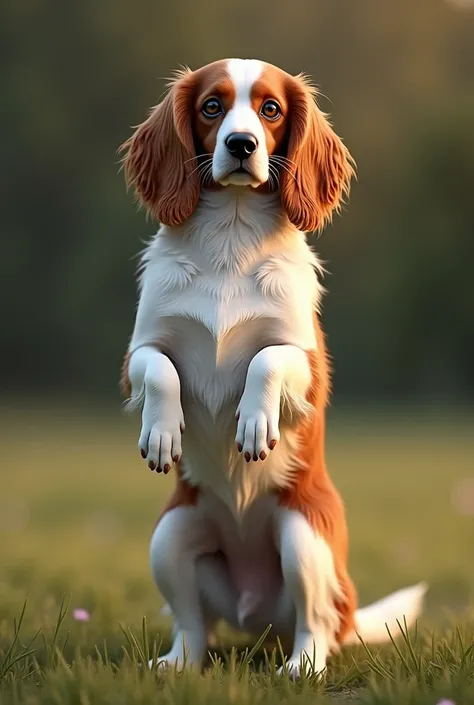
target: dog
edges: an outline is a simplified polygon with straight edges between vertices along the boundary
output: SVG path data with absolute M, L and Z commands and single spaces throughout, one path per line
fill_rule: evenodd
M 305 233 L 321 230 L 348 195 L 354 168 L 353 158 L 316 103 L 317 93 L 304 75 L 294 76 L 259 60 L 231 59 L 176 73 L 165 98 L 122 146 L 125 176 L 140 202 L 161 226 L 142 256 L 135 325 L 122 371 L 122 384 L 130 409 L 143 408 L 139 450 L 151 470 L 167 473 L 175 467 L 177 485 L 155 529 L 150 548 L 152 574 L 174 620 L 174 643 L 159 663 L 179 668 L 202 664 L 213 629 L 219 620 L 247 633 L 259 635 L 271 624 L 272 633 L 293 641 L 293 651 L 285 667 L 296 679 L 304 667 L 323 674 L 329 654 L 361 637 L 370 642 L 388 641 L 387 628 L 404 616 L 411 625 L 421 610 L 426 585 L 422 583 L 399 591 L 365 609 L 356 609 L 356 592 L 347 571 L 348 537 L 343 503 L 328 474 L 325 461 L 325 412 L 330 388 L 330 371 L 320 319 L 322 265 L 307 244 Z

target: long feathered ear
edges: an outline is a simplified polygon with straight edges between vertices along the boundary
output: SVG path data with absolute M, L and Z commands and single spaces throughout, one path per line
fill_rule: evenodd
M 181 73 L 171 85 L 171 89 L 163 101 L 152 110 L 148 118 L 122 146 L 120 150 L 125 152 L 124 163 L 127 185 L 134 187 L 138 199 L 159 222 L 171 226 L 179 225 L 192 214 L 198 202 L 200 187 L 199 175 L 196 169 L 196 159 L 192 128 L 193 100 L 195 89 L 194 76 L 192 72 Z
M 302 77 L 292 78 L 288 87 L 290 110 L 290 129 L 287 154 L 287 169 L 281 170 L 280 183 L 282 203 L 291 222 L 299 229 L 306 232 L 320 230 L 331 217 L 334 210 L 341 206 L 344 196 L 349 194 L 350 182 L 354 174 L 354 162 L 348 150 L 330 126 L 327 117 L 317 106 L 315 100 L 315 92 Z

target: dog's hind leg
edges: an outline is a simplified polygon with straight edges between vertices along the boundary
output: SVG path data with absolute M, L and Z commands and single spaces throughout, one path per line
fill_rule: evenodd
M 209 633 L 219 619 L 223 619 L 233 626 L 237 625 L 236 612 L 237 599 L 232 588 L 225 561 L 219 553 L 214 532 L 197 506 L 177 506 L 163 515 L 156 528 L 151 541 L 150 556 L 153 575 L 158 588 L 167 602 L 174 619 L 173 643 L 169 653 L 159 658 L 159 665 L 181 668 L 201 664 L 207 649 Z
M 169 653 L 159 659 L 160 664 L 180 668 L 184 665 L 200 664 L 206 651 L 207 642 L 206 627 L 199 592 L 196 565 L 196 559 L 206 553 L 216 551 L 212 532 L 196 506 L 179 506 L 166 512 L 159 522 L 152 537 L 150 549 L 150 559 L 153 576 L 157 586 L 170 607 L 175 619 L 175 631 L 173 644 Z
M 287 605 L 292 604 L 295 617 L 295 627 L 293 651 L 287 665 L 291 677 L 299 677 L 302 665 L 307 667 L 309 671 L 320 673 L 325 670 L 327 657 L 336 644 L 336 636 L 340 626 L 340 618 L 337 608 L 337 602 L 343 599 L 342 591 L 335 570 L 332 551 L 322 536 L 315 532 L 304 516 L 299 512 L 279 507 L 276 517 L 276 539 L 280 554 L 284 585 L 284 601 Z

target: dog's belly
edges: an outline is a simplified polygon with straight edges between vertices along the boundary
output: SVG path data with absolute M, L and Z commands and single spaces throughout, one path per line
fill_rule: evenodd
M 288 485 L 297 466 L 295 462 L 298 440 L 296 432 L 280 422 L 280 441 L 264 461 L 258 460 L 247 463 L 242 454 L 238 452 L 235 441 L 236 425 L 235 416 L 236 404 L 232 403 L 224 406 L 216 419 L 211 418 L 206 408 L 198 404 L 192 406 L 192 411 L 186 418 L 186 428 L 182 440 L 183 453 L 181 463 L 181 468 L 184 477 L 190 484 L 219 499 L 228 509 L 236 520 L 240 522 L 256 501 Z
M 283 585 L 280 558 L 274 537 L 274 526 L 273 517 L 277 506 L 275 497 L 269 496 L 258 498 L 241 518 L 236 519 L 225 505 L 211 495 L 204 495 L 200 502 L 203 511 L 212 521 L 218 536 L 220 549 L 224 557 L 232 586 L 237 598 L 236 612 L 237 618 L 237 626 L 246 631 L 260 634 L 271 622 L 274 626 L 281 619 Z

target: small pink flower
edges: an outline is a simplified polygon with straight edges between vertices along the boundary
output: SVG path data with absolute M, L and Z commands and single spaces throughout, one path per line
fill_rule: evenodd
M 442 699 L 436 704 L 439 705 L 455 705 L 454 701 L 453 701 L 449 699 Z
M 76 621 L 85 622 L 89 621 L 90 617 L 89 613 L 85 609 L 81 608 L 77 608 L 73 610 L 73 617 Z

